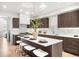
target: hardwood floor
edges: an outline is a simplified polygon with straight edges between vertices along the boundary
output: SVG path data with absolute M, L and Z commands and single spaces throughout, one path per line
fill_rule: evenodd
M 6 39 L 4 38 L 0 38 L 0 53 L 1 51 L 0 56 L 8 56 L 7 52 L 8 54 L 9 52 L 8 53 L 9 47 L 9 45 Z
M 23 57 L 17 53 L 16 50 L 17 46 L 13 45 L 10 45 L 7 40 L 6 38 L 0 38 L 0 57 Z M 63 57 L 79 57 L 65 52 L 61 52 L 63 53 Z
M 15 52 L 16 46 L 9 45 L 9 44 L 6 38 L 0 38 L 0 56 L 3 57 L 7 57 L 5 56 L 10 57 L 18 56 Z
M 63 54 L 63 57 L 78 57 L 78 56 L 65 52 L 61 53 Z

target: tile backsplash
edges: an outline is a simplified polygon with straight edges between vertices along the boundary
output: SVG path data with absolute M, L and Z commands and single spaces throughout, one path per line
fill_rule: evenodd
M 79 28 L 59 28 L 56 33 L 66 35 L 72 35 L 79 34 Z

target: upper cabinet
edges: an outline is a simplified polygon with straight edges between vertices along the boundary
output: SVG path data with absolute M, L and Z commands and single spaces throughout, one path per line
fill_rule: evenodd
M 47 18 L 41 18 L 41 22 L 42 22 L 41 28 L 49 28 L 49 18 L 45 17 Z
M 12 19 L 13 27 L 14 28 L 19 28 L 19 18 L 14 18 Z
M 64 27 L 62 28 L 69 27 L 79 27 L 79 10 L 74 10 L 76 11 L 73 11 L 65 13 L 58 15 L 58 27 L 60 28 Z
M 26 14 L 22 14 L 24 13 L 20 14 L 20 24 L 30 24 L 30 16 Z
M 46 18 L 42 18 L 40 19 L 42 24 L 40 27 L 41 28 L 49 28 L 49 18 L 45 17 Z M 32 27 L 32 23 L 30 21 L 30 25 L 27 25 L 27 28 L 31 28 Z

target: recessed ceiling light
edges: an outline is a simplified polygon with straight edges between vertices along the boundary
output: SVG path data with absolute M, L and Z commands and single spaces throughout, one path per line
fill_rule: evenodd
M 31 12 L 31 14 L 34 14 L 34 12 Z
M 28 3 L 23 2 L 25 3 L 22 3 L 22 7 L 28 8 L 32 8 L 32 3 L 28 2 Z
M 7 8 L 7 6 L 5 5 L 2 6 L 3 8 Z
M 30 14 L 30 12 L 25 12 L 26 14 Z
M 20 9 L 20 12 L 24 11 L 22 10 L 24 9 Z
M 41 9 L 45 9 L 46 8 L 46 4 L 44 3 L 43 2 L 40 6 Z

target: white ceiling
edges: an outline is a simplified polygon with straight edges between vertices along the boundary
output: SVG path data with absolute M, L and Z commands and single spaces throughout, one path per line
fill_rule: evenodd
M 2 11 L 14 13 L 20 13 L 20 11 L 18 10 L 23 9 L 23 13 L 28 12 L 32 13 L 34 10 L 34 15 L 40 15 L 38 14 L 42 15 L 47 13 L 51 13 L 52 11 L 52 14 L 54 10 L 55 11 L 59 9 L 63 9 L 63 8 L 71 6 L 77 4 L 77 2 L 46 2 L 44 3 L 48 6 L 44 9 L 40 9 L 41 2 L 0 2 L 0 11 Z M 6 8 L 2 8 L 2 5 L 6 5 L 8 7 Z

